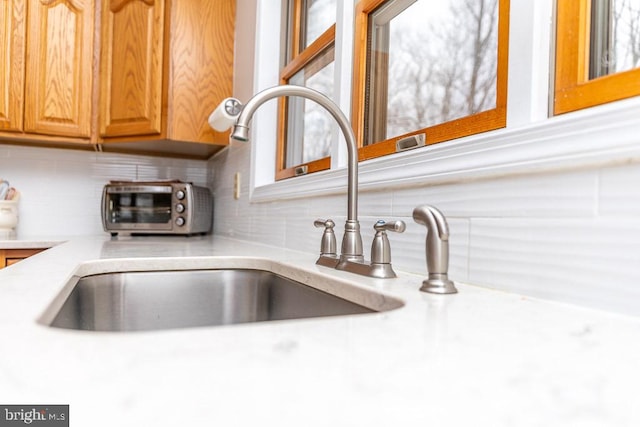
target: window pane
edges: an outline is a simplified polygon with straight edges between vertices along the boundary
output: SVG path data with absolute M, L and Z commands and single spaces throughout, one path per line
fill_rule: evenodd
M 591 9 L 591 33 L 590 78 L 595 78 L 640 67 L 640 0 L 592 0 Z
M 498 0 L 493 0 L 398 0 L 387 2 L 370 15 L 369 24 L 368 80 L 366 114 L 365 145 L 483 111 L 496 108 L 496 96 Z
M 329 156 L 332 136 L 335 122 L 326 110 L 313 101 L 298 97 L 287 97 L 288 109 L 285 168 L 291 167 Z M 324 94 L 333 99 L 334 81 L 334 48 L 331 47 L 290 79 L 288 83 L 308 87 Z
M 336 0 L 306 0 L 304 3 L 304 18 L 305 26 L 302 36 L 304 39 L 301 44 L 305 49 L 334 24 L 336 20 Z

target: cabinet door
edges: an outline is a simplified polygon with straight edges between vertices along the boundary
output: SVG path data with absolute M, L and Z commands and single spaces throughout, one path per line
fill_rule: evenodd
M 163 70 L 164 46 L 164 18 L 165 8 L 163 0 L 109 0 L 103 3 L 102 19 L 101 66 L 100 133 L 102 137 L 110 137 L 160 134 L 162 130 Z
M 92 0 L 29 0 L 28 30 L 27 37 L 27 64 L 25 86 L 25 132 L 76 137 L 89 137 L 91 124 L 93 31 L 94 9 Z
M 23 111 L 25 59 L 25 41 L 26 27 L 25 23 L 26 11 L 26 0 L 0 0 L 0 64 L 4 64 L 0 68 L 0 130 L 22 131 Z
M 0 269 L 14 264 L 20 261 L 36 254 L 45 250 L 46 249 L 0 249 Z
M 236 0 L 192 0 L 172 2 L 171 19 L 171 63 L 170 67 L 169 120 L 168 131 L 170 139 L 175 140 L 224 144 L 228 144 L 228 132 L 220 133 L 213 131 L 209 126 L 207 120 L 210 113 L 224 98 L 232 96 L 234 55 L 234 29 L 236 6 Z

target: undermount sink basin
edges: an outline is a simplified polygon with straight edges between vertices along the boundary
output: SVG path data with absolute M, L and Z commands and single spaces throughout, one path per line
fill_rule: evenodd
M 293 280 L 268 271 L 244 269 L 206 269 L 200 270 L 127 272 L 115 272 L 74 278 L 65 289 L 71 289 L 63 303 L 49 308 L 48 317 L 53 320 L 44 323 L 57 328 L 97 331 L 136 331 L 224 325 L 251 322 L 371 313 L 378 311 L 322 291 Z M 402 305 L 391 302 L 392 309 Z

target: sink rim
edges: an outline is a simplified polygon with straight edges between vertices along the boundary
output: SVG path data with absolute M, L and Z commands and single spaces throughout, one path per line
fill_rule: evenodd
M 405 306 L 405 302 L 399 298 L 371 288 L 370 286 L 323 273 L 314 265 L 315 270 L 285 263 L 266 258 L 242 256 L 212 256 L 210 257 L 169 257 L 105 259 L 84 262 L 78 265 L 71 276 L 58 291 L 36 321 L 40 324 L 49 327 L 75 288 L 79 280 L 85 277 L 101 274 L 136 272 L 159 272 L 205 270 L 258 270 L 272 273 L 378 312 L 373 315 L 398 309 Z

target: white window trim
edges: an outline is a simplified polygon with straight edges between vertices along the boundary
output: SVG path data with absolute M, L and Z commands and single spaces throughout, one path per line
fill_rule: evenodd
M 548 113 L 552 45 L 553 0 L 522 2 L 511 0 L 511 9 L 507 128 L 471 136 L 410 151 L 361 162 L 359 166 L 359 188 L 365 190 L 422 185 L 435 185 L 503 176 L 612 165 L 640 158 L 640 101 L 638 97 L 549 118 Z M 333 150 L 332 169 L 275 183 L 276 105 L 264 105 L 256 114 L 252 127 L 252 172 L 250 196 L 252 203 L 342 193 L 346 190 L 346 151 L 341 140 Z M 273 48 L 280 43 L 269 42 L 269 37 L 279 38 L 279 11 L 272 12 L 264 0 L 258 4 L 255 87 L 263 89 L 277 84 L 278 64 L 270 71 L 274 57 Z M 343 111 L 350 112 L 352 28 L 345 32 L 343 22 L 353 22 L 353 3 L 345 0 L 342 12 L 338 10 L 336 44 L 336 82 L 342 82 L 338 87 L 338 103 Z

